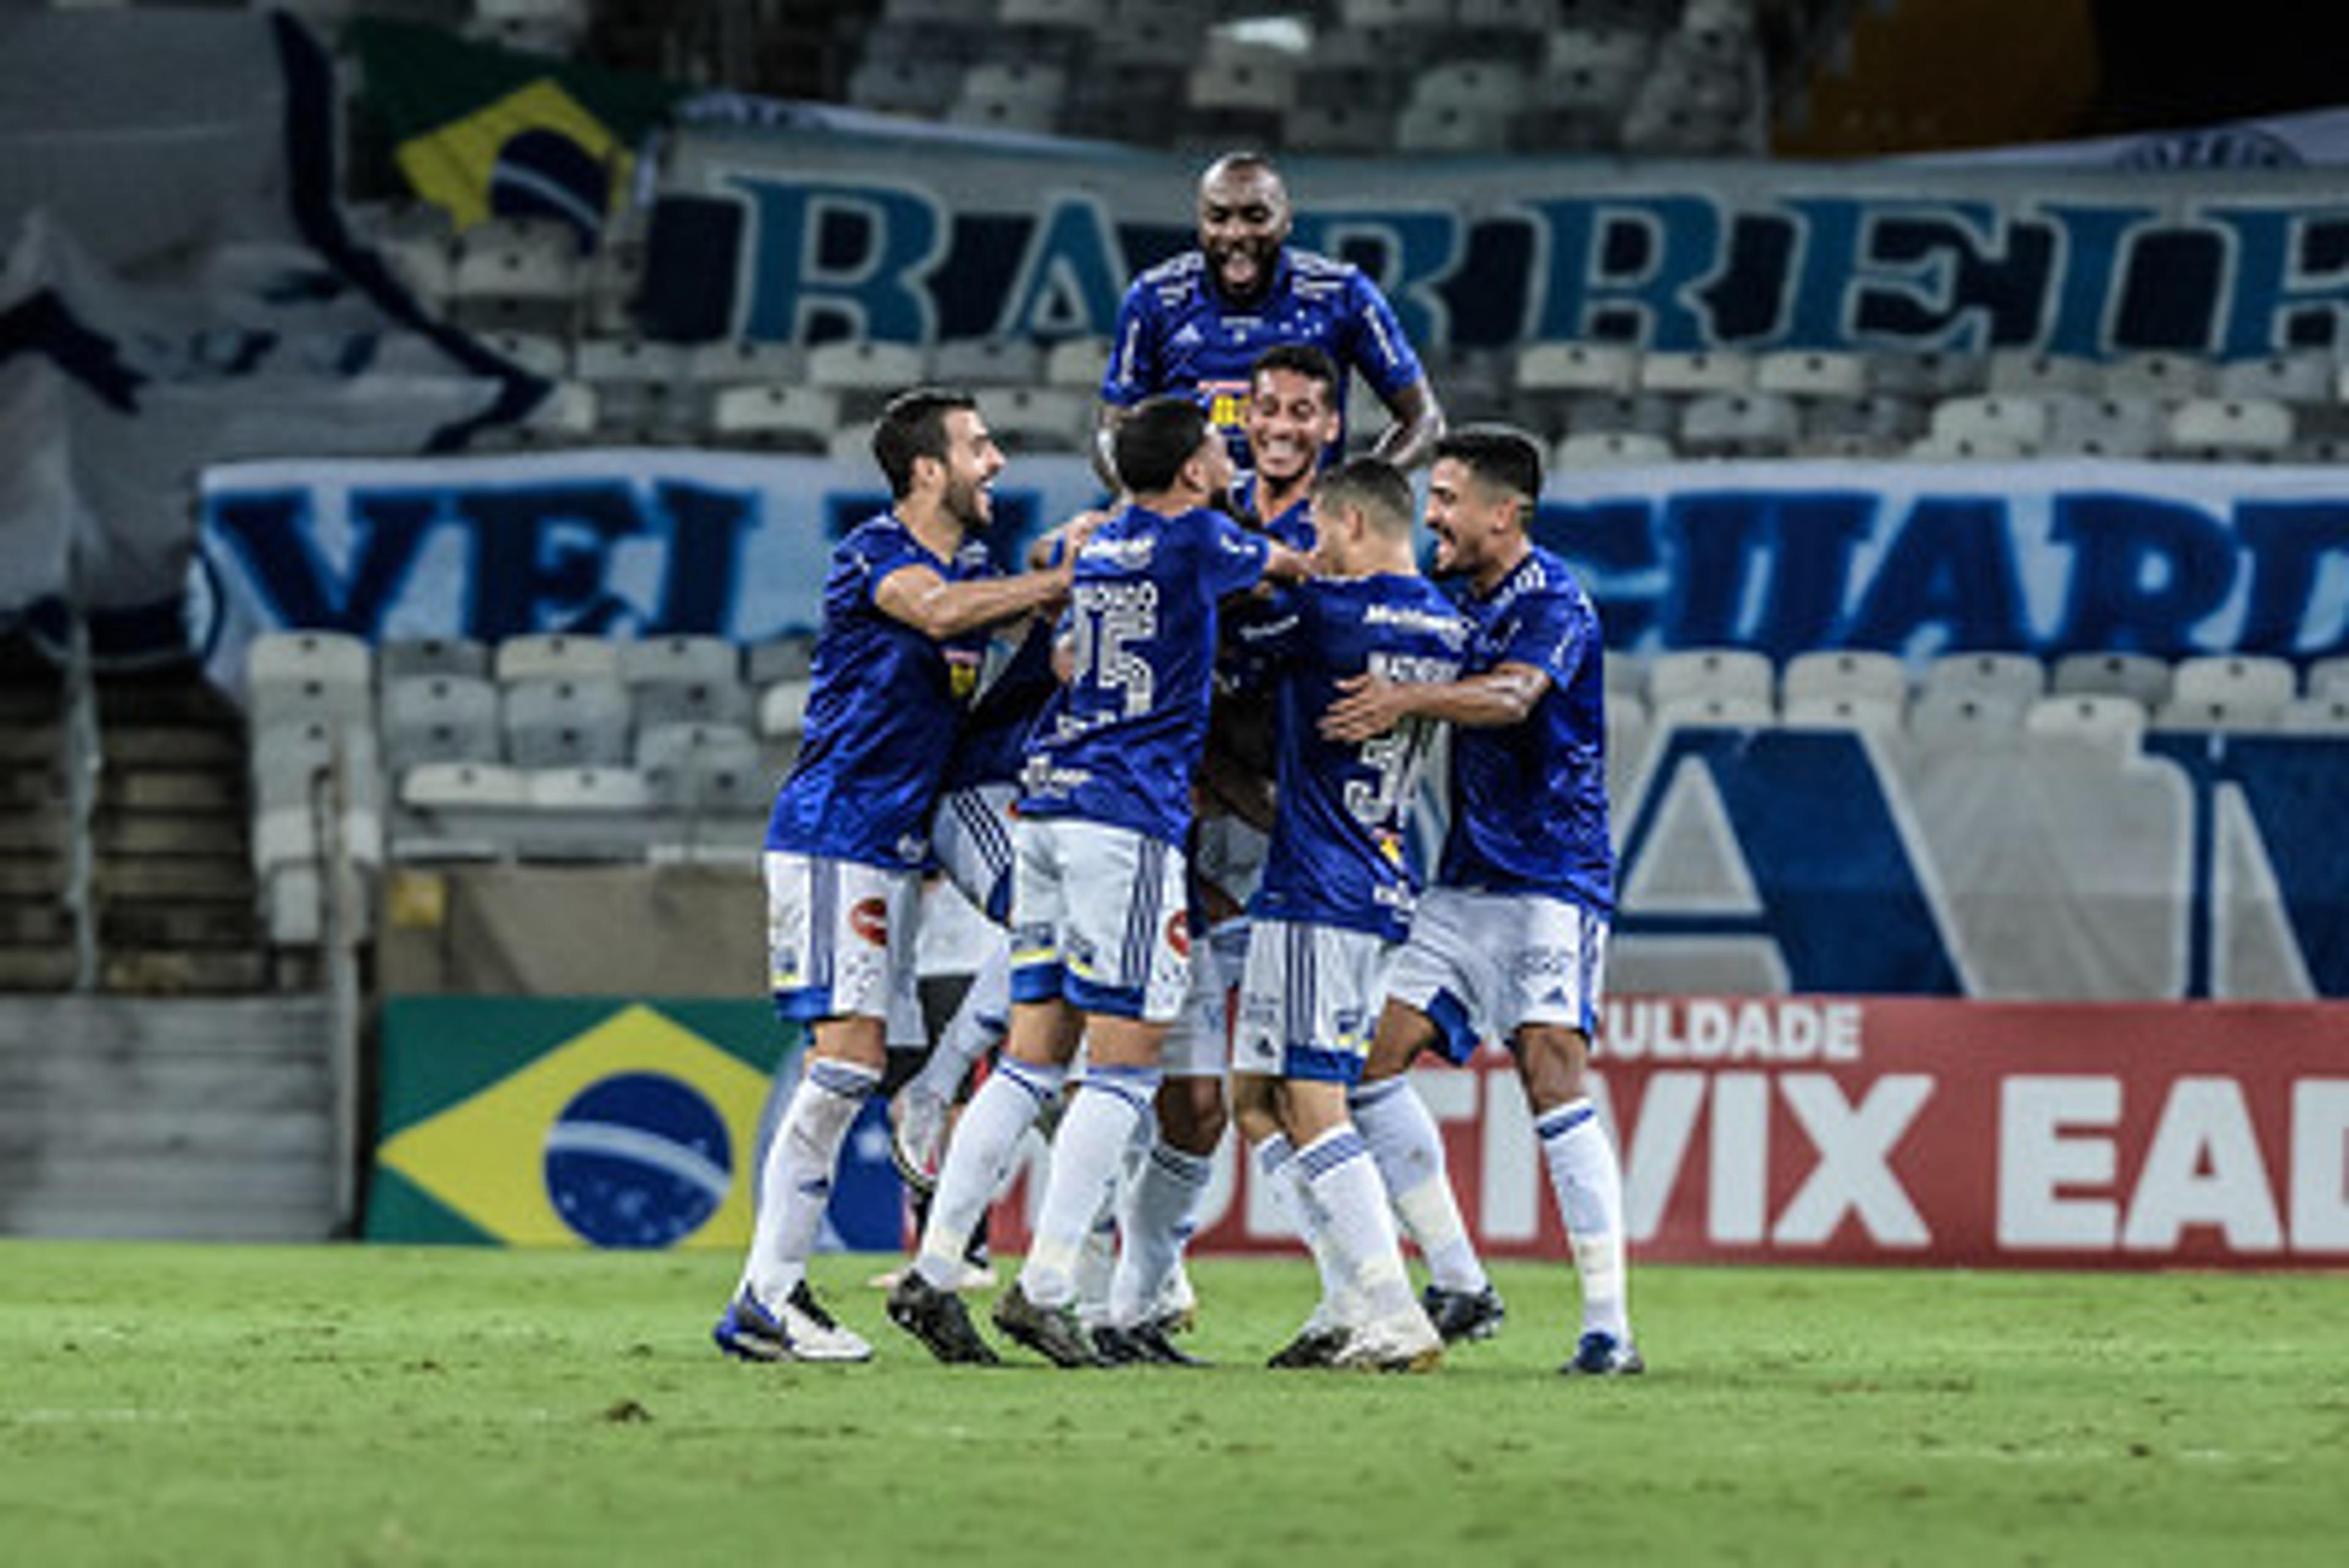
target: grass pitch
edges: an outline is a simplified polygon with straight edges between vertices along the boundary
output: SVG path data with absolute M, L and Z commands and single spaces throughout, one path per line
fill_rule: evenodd
M 731 1284 L 732 1258 L 368 1248 L 290 1249 L 0 1242 L 0 1558 L 29 1563 L 1411 1563 L 2340 1562 L 2349 1506 L 2349 1279 L 1639 1269 L 1633 1303 L 1651 1374 L 1610 1384 L 1558 1378 L 1572 1287 L 1563 1268 L 1501 1270 L 1512 1318 L 1499 1340 L 1461 1349 L 1432 1377 L 1264 1373 L 1257 1365 L 1302 1316 L 1310 1276 L 1302 1262 L 1204 1262 L 1195 1271 L 1206 1316 L 1193 1343 L 1217 1368 L 1061 1374 L 1010 1349 L 1003 1369 L 943 1369 L 885 1321 L 867 1258 L 819 1259 L 818 1284 L 880 1351 L 868 1367 L 747 1366 L 721 1360 L 705 1336 Z

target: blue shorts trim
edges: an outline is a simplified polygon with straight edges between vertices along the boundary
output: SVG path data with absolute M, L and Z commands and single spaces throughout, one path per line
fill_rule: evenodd
M 1438 1035 L 1433 1048 L 1454 1065 L 1465 1065 L 1473 1056 L 1479 1043 L 1478 1036 L 1464 1002 L 1448 989 L 1439 990 L 1430 1001 L 1427 1014 L 1437 1028 Z
M 771 992 L 771 998 L 777 1016 L 785 1023 L 806 1023 L 838 1016 L 838 1011 L 833 1005 L 832 989 L 829 983 Z
M 1289 1045 L 1283 1050 L 1282 1077 L 1294 1080 L 1338 1084 L 1351 1086 L 1359 1083 L 1365 1064 L 1362 1055 L 1351 1052 L 1325 1050 L 1308 1046 Z
M 1014 965 L 1009 975 L 1009 994 L 1014 1003 L 1039 1003 L 1061 1000 L 1068 984 L 1065 967 L 1055 959 Z
M 1143 1019 L 1144 1009 L 1144 986 L 1112 986 L 1067 974 L 1058 993 L 1081 1011 L 1138 1020 Z M 1015 974 L 1015 997 L 1017 993 L 1018 978 Z

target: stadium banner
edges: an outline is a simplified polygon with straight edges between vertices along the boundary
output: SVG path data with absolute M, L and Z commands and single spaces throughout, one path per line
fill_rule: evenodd
M 2302 659 L 2349 649 L 2349 478 L 2334 468 L 2054 461 L 1992 465 L 1791 462 L 1557 471 L 1547 484 L 1537 533 L 1577 565 L 1599 604 L 1610 647 L 1619 652 L 1733 644 L 1784 658 L 1817 648 L 1885 649 L 1920 659 L 1949 649 L 2279 654 Z M 191 636 L 232 689 L 238 636 L 286 627 L 336 629 L 368 638 L 572 630 L 620 636 L 706 632 L 747 641 L 815 624 L 828 542 L 887 502 L 870 462 L 657 448 L 480 457 L 221 463 L 203 471 Z M 997 485 L 994 538 L 1000 558 L 1102 494 L 1088 464 L 1075 456 L 1019 456 Z
M 1352 259 L 1381 283 L 1420 346 L 1480 350 L 1551 339 L 1619 340 L 1662 350 L 1982 351 L 2012 347 L 2095 358 L 2146 349 L 2234 358 L 2337 343 L 2349 295 L 2349 202 L 2329 170 L 2304 168 L 2085 169 L 2038 166 L 1488 159 L 1407 160 L 1292 160 L 1298 244 Z M 929 137 L 707 128 L 677 132 L 659 171 L 643 310 L 656 336 L 807 341 L 848 334 L 891 341 L 1111 335 L 1123 287 L 1142 270 L 1193 243 L 1197 160 L 1078 142 L 960 148 Z
M 1627 1226 L 1633 1262 L 2096 1268 L 2297 1268 L 2349 1266 L 2349 1005 L 2008 1005 L 1905 998 L 1621 997 L 1606 1005 L 1594 1096 L 1623 1157 Z M 1413 1077 L 1444 1130 L 1455 1192 L 1480 1249 L 1489 1256 L 1566 1258 L 1568 1252 L 1513 1062 L 1489 1046 L 1465 1068 L 1420 1068 Z M 1206 1199 L 1195 1251 L 1255 1251 L 1294 1247 L 1270 1200 L 1227 1146 Z M 1016 1202 L 998 1210 L 998 1243 L 1022 1247 L 1040 1181 L 1031 1163 Z
M 368 1241 L 637 1249 L 745 1247 L 765 1142 L 781 1110 L 772 1085 L 795 1084 L 800 1039 L 761 1002 L 407 996 L 384 1003 L 378 1083 L 379 1125 L 364 1230 Z M 857 1251 L 893 1251 L 902 1230 L 901 1187 L 890 1162 L 883 1106 L 874 1102 L 843 1147 L 824 1244 Z

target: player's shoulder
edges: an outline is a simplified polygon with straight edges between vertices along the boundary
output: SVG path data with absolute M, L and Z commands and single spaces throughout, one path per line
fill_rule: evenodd
M 1355 290 L 1373 287 L 1367 275 L 1353 263 L 1316 252 L 1292 248 L 1287 254 L 1290 291 L 1303 300 L 1339 300 Z
M 1195 249 L 1187 250 L 1147 268 L 1136 275 L 1129 288 L 1129 296 L 1164 309 L 1174 307 L 1195 295 L 1199 284 L 1204 275 L 1206 263 L 1205 254 Z

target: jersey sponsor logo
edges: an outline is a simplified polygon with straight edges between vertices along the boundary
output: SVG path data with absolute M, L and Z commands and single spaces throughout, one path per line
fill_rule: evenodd
M 883 899 L 875 897 L 862 899 L 851 909 L 848 918 L 848 925 L 862 940 L 876 948 L 886 948 L 889 934 L 886 907 Z

